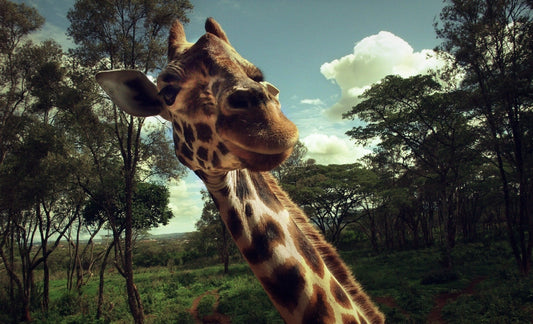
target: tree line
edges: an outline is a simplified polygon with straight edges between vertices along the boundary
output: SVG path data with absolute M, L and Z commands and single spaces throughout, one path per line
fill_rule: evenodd
M 1 310 L 12 322 L 31 321 L 31 311 L 49 308 L 49 257 L 63 240 L 68 242 L 67 289 L 81 295 L 83 286 L 97 271 L 99 283 L 98 318 L 105 292 L 104 278 L 106 267 L 114 267 L 124 278 L 130 311 L 137 324 L 144 321 L 143 305 L 133 279 L 132 243 L 147 229 L 168 222 L 172 214 L 168 208 L 167 179 L 179 179 L 185 171 L 176 160 L 165 126 L 123 114 L 104 97 L 94 81 L 95 71 L 131 67 L 149 73 L 164 66 L 167 30 L 175 17 L 185 23 L 192 6 L 188 1 L 139 0 L 121 1 L 77 0 L 67 15 L 71 24 L 67 32 L 77 46 L 65 52 L 53 39 L 35 44 L 28 37 L 45 22 L 35 9 L 6 0 L 0 0 L 0 206 Z M 492 240 L 503 236 L 508 240 L 521 273 L 529 274 L 533 244 L 533 112 L 532 108 L 533 30 L 531 0 L 448 0 L 434 26 L 442 44 L 436 49 L 449 65 L 432 74 L 409 77 L 388 76 L 363 93 L 361 102 L 346 113 L 343 118 L 361 120 L 365 123 L 346 132 L 357 143 L 375 143 L 374 152 L 355 164 L 323 166 L 305 158 L 307 150 L 300 142 L 289 160 L 272 173 L 330 241 L 340 246 L 348 242 L 367 242 L 376 252 L 440 245 L 446 266 L 452 266 L 451 252 L 458 241 Z M 190 246 L 206 253 L 219 253 L 227 268 L 229 256 L 236 252 L 207 194 L 204 195 L 205 207 Z M 113 235 L 104 249 L 94 250 L 94 238 L 106 227 Z M 42 271 L 42 291 L 35 285 L 35 271 Z M 80 244 L 82 235 L 89 236 L 88 244 Z

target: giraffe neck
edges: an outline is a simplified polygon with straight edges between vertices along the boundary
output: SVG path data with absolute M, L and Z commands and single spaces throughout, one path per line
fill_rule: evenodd
M 277 309 L 287 323 L 380 323 L 384 321 L 382 316 L 356 282 L 336 252 L 311 225 L 301 210 L 283 192 L 269 173 L 261 173 L 244 170 L 237 170 L 213 176 L 198 174 L 206 184 L 223 219 L 236 244 Z

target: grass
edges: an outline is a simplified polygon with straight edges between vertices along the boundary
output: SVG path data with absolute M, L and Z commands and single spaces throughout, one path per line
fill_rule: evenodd
M 437 299 L 446 294 L 453 295 L 438 314 L 449 323 L 530 323 L 533 313 L 533 279 L 523 277 L 516 272 L 514 262 L 505 243 L 494 243 L 487 245 L 477 243 L 455 247 L 453 252 L 454 268 L 446 270 L 440 267 L 441 253 L 437 248 L 399 252 L 372 256 L 360 251 L 342 252 L 342 256 L 371 297 L 383 302 L 378 303 L 390 323 L 426 323 Z M 195 300 L 203 295 L 196 308 L 200 317 L 218 312 L 230 317 L 233 323 L 284 323 L 246 264 L 232 264 L 228 275 L 223 274 L 222 266 L 210 266 L 200 269 L 185 269 L 170 272 L 167 267 L 137 268 L 135 275 L 135 281 L 143 301 L 147 323 L 195 323 L 190 311 Z M 65 279 L 51 280 L 51 309 L 47 316 L 35 312 L 36 323 L 131 323 L 126 297 L 123 277 L 110 270 L 106 275 L 103 318 L 99 321 L 95 319 L 98 282 L 96 277 L 84 287 L 81 295 L 67 293 Z M 473 280 L 478 284 L 471 288 Z

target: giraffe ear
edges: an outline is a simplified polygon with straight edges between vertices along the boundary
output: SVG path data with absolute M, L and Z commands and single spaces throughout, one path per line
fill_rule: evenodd
M 135 70 L 113 70 L 100 72 L 96 74 L 96 79 L 98 83 L 116 105 L 124 111 L 134 116 L 143 117 L 154 116 L 159 114 L 164 115 L 165 110 L 165 106 L 158 93 L 156 85 L 148 79 L 146 75 L 139 71 Z
M 215 35 L 228 44 L 231 45 L 227 36 L 222 28 L 218 22 L 214 19 L 210 17 L 206 20 L 205 26 L 206 32 L 208 32 Z
M 168 61 L 172 61 L 174 59 L 180 54 L 182 53 L 192 45 L 186 39 L 184 28 L 180 21 L 177 18 L 170 29 L 169 37 L 168 42 Z

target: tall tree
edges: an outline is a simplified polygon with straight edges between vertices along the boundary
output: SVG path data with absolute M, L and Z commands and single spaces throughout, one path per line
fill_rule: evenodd
M 128 1 L 114 0 L 78 0 L 67 16 L 71 23 L 68 32 L 78 47 L 71 52 L 87 66 L 94 66 L 98 69 L 104 70 L 121 68 L 138 69 L 146 73 L 162 67 L 167 47 L 167 31 L 174 19 L 178 18 L 183 22 L 187 22 L 186 13 L 193 6 L 186 0 L 165 1 L 161 0 L 132 0 Z M 135 190 L 137 173 L 143 158 L 148 158 L 143 151 L 141 136 L 144 119 L 125 115 L 122 111 L 113 106 L 108 114 L 114 122 L 116 144 L 123 163 L 122 171 L 125 195 L 125 236 L 123 254 L 123 267 L 130 310 L 136 323 L 144 322 L 143 308 L 140 297 L 133 280 L 132 255 L 133 205 L 133 194 Z M 118 233 L 114 232 L 115 238 L 118 238 Z
M 471 93 L 470 102 L 474 113 L 482 124 L 479 130 L 490 149 L 488 156 L 498 168 L 505 205 L 509 239 L 516 261 L 522 273 L 528 274 L 530 270 L 533 244 L 533 185 L 533 142 L 531 138 L 533 119 L 532 103 L 533 83 L 533 2 L 526 0 L 449 0 L 440 15 L 440 21 L 435 24 L 437 35 L 444 40 L 439 49 L 452 53 L 458 66 L 465 71 L 463 87 Z
M 463 91 L 449 91 L 444 94 L 442 85 L 431 75 L 421 75 L 404 79 L 398 76 L 388 76 L 365 92 L 361 97 L 363 101 L 346 114 L 345 118 L 359 118 L 367 123 L 346 132 L 350 137 L 359 142 L 364 142 L 377 137 L 382 140 L 378 146 L 385 150 L 401 150 L 403 171 L 416 172 L 425 182 L 432 185 L 437 196 L 436 212 L 444 229 L 445 238 L 443 242 L 447 252 L 455 246 L 458 212 L 457 206 L 458 192 L 472 168 L 474 152 L 472 148 L 475 139 L 473 130 L 465 116 L 464 95 Z
M 28 34 L 39 29 L 44 24 L 44 19 L 35 9 L 22 4 L 16 4 L 7 0 L 0 0 L 0 115 L 0 165 L 4 160 L 7 153 L 17 139 L 17 134 L 23 121 L 22 117 L 27 108 L 29 84 L 28 77 L 34 69 L 34 65 L 23 61 L 28 58 L 21 54 L 31 43 L 26 38 Z

